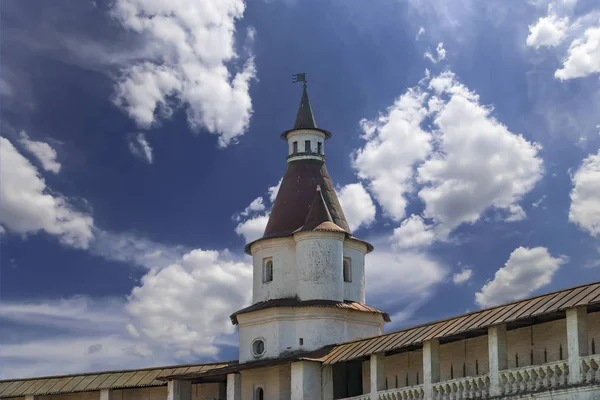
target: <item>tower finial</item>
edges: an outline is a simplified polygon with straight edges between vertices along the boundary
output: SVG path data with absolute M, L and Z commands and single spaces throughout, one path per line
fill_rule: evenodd
M 294 129 L 313 128 L 317 127 L 312 110 L 308 97 L 307 91 L 307 87 L 306 74 L 304 73 L 293 74 L 293 83 L 303 82 L 303 92 L 300 105 L 298 111 L 296 120 L 294 125 Z

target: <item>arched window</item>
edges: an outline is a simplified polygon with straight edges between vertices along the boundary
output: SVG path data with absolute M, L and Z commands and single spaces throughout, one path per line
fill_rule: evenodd
M 255 400 L 264 400 L 264 393 L 263 388 L 259 387 L 258 387 L 255 392 Z
M 351 261 L 349 258 L 344 258 L 343 261 L 343 278 L 344 282 L 352 282 L 352 278 Z
M 263 262 L 263 281 L 264 283 L 271 282 L 273 279 L 273 262 L 271 258 L 265 258 Z

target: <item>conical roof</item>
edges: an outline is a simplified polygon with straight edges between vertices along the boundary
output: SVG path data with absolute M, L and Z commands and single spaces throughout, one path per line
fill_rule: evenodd
M 317 127 L 312 110 L 308 96 L 307 91 L 306 85 L 304 85 L 300 105 L 297 114 L 296 120 L 293 129 L 304 129 L 317 128 Z

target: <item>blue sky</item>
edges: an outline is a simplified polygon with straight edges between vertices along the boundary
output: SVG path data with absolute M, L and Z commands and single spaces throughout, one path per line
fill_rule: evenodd
M 305 71 L 317 125 L 334 133 L 326 148 L 328 168 L 355 235 L 373 243 L 376 249 L 367 259 L 367 302 L 392 314 L 391 330 L 540 293 L 598 280 L 600 264 L 600 10 L 593 0 L 476 1 L 464 0 L 292 1 L 169 2 L 156 0 L 74 1 L 41 2 L 3 2 L 1 66 L 1 239 L 0 376 L 4 378 L 237 358 L 236 333 L 227 316 L 250 302 L 250 259 L 242 253 L 245 242 L 261 235 L 285 167 L 286 146 L 278 135 L 292 126 L 302 90 L 291 82 L 291 74 Z

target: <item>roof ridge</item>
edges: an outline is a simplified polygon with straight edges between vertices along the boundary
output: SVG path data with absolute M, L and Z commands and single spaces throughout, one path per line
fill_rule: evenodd
M 336 344 L 337 346 L 369 340 L 371 340 L 376 337 L 380 337 L 420 328 L 463 317 L 495 309 L 500 307 L 504 307 L 532 300 L 541 297 L 561 293 L 559 292 L 569 291 L 583 287 L 591 286 L 596 284 L 600 284 L 600 281 L 596 281 L 585 284 L 578 285 L 549 292 L 530 297 L 525 298 L 506 303 L 499 304 L 494 306 L 473 311 L 466 313 L 440 319 L 408 327 L 378 335 L 357 339 L 350 341 L 338 343 Z
M 25 378 L 1 379 L 0 383 L 8 382 L 21 381 L 64 378 L 70 377 L 89 376 L 93 375 L 121 373 L 135 372 L 156 370 L 163 369 L 179 368 L 201 366 L 221 364 L 227 364 L 237 362 L 240 360 L 229 360 L 227 361 L 220 361 L 205 363 L 184 364 L 141 368 L 137 369 L 112 370 L 80 373 L 76 373 L 60 375 L 52 375 L 35 377 Z

